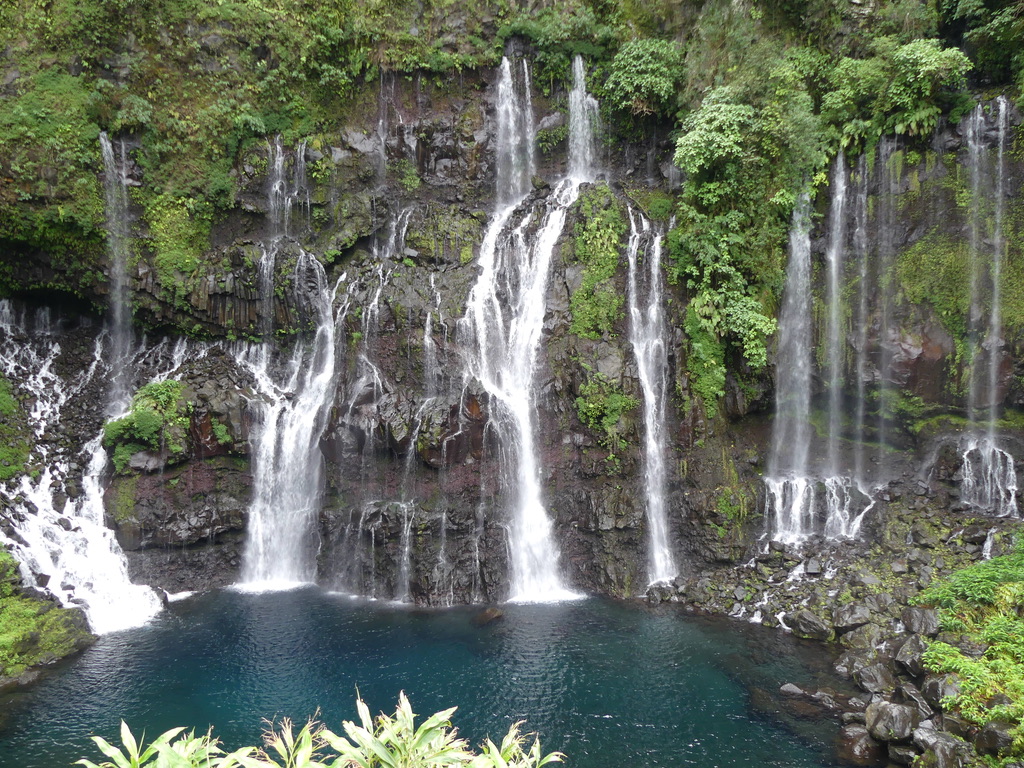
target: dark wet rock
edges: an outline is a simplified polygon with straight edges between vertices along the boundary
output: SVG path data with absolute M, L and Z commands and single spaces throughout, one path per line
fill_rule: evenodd
M 914 734 L 914 742 L 924 753 L 916 765 L 920 768 L 963 768 L 975 764 L 975 753 L 971 745 L 951 734 L 940 731 L 918 728 Z
M 840 640 L 844 647 L 856 650 L 874 652 L 882 643 L 884 638 L 884 634 L 881 628 L 876 624 L 865 624 L 843 635 Z
M 923 721 L 934 716 L 934 710 L 928 703 L 919 689 L 911 683 L 904 682 L 899 685 L 899 692 L 902 702 L 916 707 Z
M 853 674 L 854 679 L 861 688 L 872 693 L 879 693 L 893 690 L 896 685 L 896 679 L 892 672 L 886 664 L 876 663 L 861 669 Z
M 214 540 L 223 533 L 242 530 L 251 492 L 251 478 L 248 473 L 248 462 L 224 456 L 203 461 L 193 461 L 159 474 L 147 474 L 116 477 L 105 495 L 107 510 L 115 525 L 121 546 L 127 550 L 188 545 Z
M 918 751 L 915 747 L 907 745 L 889 744 L 887 752 L 891 762 L 902 765 L 910 765 L 918 755 Z
M 802 609 L 785 617 L 787 625 L 792 629 L 793 633 L 799 636 L 819 640 L 826 640 L 832 637 L 832 629 L 815 614 L 805 609 Z
M 833 615 L 833 622 L 837 632 L 841 633 L 850 631 L 866 624 L 872 621 L 872 610 L 864 603 L 858 602 L 844 605 L 837 608 Z
M 1005 755 L 1013 745 L 1012 724 L 1004 722 L 994 721 L 986 724 L 974 738 L 974 746 L 979 753 L 994 756 Z
M 922 657 L 927 646 L 921 636 L 915 634 L 906 640 L 900 648 L 895 658 L 896 662 L 909 674 L 914 677 L 920 677 L 924 672 Z
M 867 727 L 872 736 L 880 741 L 893 742 L 901 742 L 909 740 L 921 719 L 919 714 L 915 708 L 883 700 L 879 700 L 869 705 L 865 714 Z
M 972 738 L 978 729 L 971 723 L 958 714 L 946 712 L 942 714 L 939 723 L 943 730 L 961 739 L 966 740 Z
M 939 708 L 943 699 L 957 695 L 960 690 L 959 682 L 954 675 L 928 675 L 921 685 L 921 691 L 927 701 L 931 706 Z
M 864 766 L 875 765 L 882 761 L 886 754 L 885 748 L 871 736 L 866 727 L 860 724 L 846 724 L 840 731 L 837 741 L 837 750 L 839 762 L 843 764 Z
M 846 651 L 840 655 L 834 666 L 835 670 L 841 675 L 845 677 L 851 677 L 860 670 L 869 665 L 872 662 L 860 652 L 852 651 Z
M 856 574 L 851 578 L 850 583 L 855 586 L 864 586 L 868 587 L 873 586 L 877 586 L 881 584 L 881 580 L 872 573 L 866 571 Z
M 907 607 L 903 611 L 901 616 L 902 620 L 908 631 L 929 637 L 934 637 L 938 632 L 939 627 L 937 610 L 931 608 Z

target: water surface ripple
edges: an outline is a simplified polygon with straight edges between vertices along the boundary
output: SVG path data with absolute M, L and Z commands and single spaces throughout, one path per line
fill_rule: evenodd
M 173 604 L 147 627 L 104 636 L 94 647 L 26 693 L 0 698 L 0 768 L 60 768 L 83 756 L 99 759 L 87 737 L 94 732 L 113 739 L 121 718 L 150 737 L 178 724 L 203 730 L 211 724 L 230 748 L 258 741 L 262 718 L 289 716 L 301 721 L 316 711 L 333 729 L 354 716 L 357 688 L 373 711 L 393 710 L 399 690 L 405 690 L 420 715 L 458 704 L 454 722 L 474 743 L 488 735 L 499 739 L 511 722 L 524 718 L 528 729 L 539 732 L 544 748 L 565 750 L 569 767 L 586 768 L 632 765 L 655 766 L 821 768 L 831 765 L 835 723 L 783 724 L 770 714 L 774 706 L 768 694 L 787 681 L 822 686 L 825 660 L 806 645 L 758 627 L 693 619 L 670 607 L 655 609 L 594 599 L 560 604 L 507 605 L 502 619 L 478 627 L 474 608 L 427 611 L 359 601 L 306 587 L 297 591 L 257 594 L 221 590 Z

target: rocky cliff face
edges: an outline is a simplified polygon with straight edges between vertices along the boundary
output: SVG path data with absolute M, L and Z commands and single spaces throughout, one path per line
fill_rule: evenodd
M 294 268 L 299 249 L 308 249 L 325 265 L 338 304 L 347 304 L 340 325 L 335 395 L 320 443 L 328 470 L 320 529 L 320 579 L 359 593 L 395 596 L 399 570 L 408 569 L 412 600 L 428 603 L 501 599 L 507 588 L 506 521 L 499 515 L 480 518 L 481 500 L 494 495 L 502 449 L 487 426 L 491 403 L 477 383 L 465 380 L 459 321 L 478 268 L 474 258 L 493 205 L 494 124 L 493 86 L 468 77 L 460 88 L 402 81 L 384 83 L 379 102 L 362 120 L 294 147 L 266 146 L 235 170 L 245 181 L 237 210 L 215 228 L 214 245 L 171 297 L 144 253 L 130 273 L 137 319 L 144 324 L 212 335 L 173 375 L 186 383 L 192 407 L 188 461 L 171 466 L 142 461 L 112 481 L 107 496 L 110 514 L 139 577 L 178 592 L 232 580 L 249 500 L 253 383 L 230 351 L 232 339 L 271 332 L 278 357 L 307 342 L 313 322 Z M 580 286 L 583 268 L 571 255 L 579 213 L 572 213 L 560 239 L 546 303 L 543 349 L 537 379 L 541 456 L 545 494 L 571 584 L 583 590 L 628 596 L 644 592 L 647 545 L 638 409 L 626 410 L 615 426 L 622 450 L 581 422 L 576 400 L 594 374 L 637 402 L 642 394 L 622 312 L 610 331 L 593 340 L 571 333 L 570 297 Z M 690 389 L 686 362 L 690 349 L 682 332 L 688 293 L 682 284 L 669 286 L 666 301 L 672 333 L 669 356 L 673 385 L 669 406 L 671 538 L 685 574 L 697 575 L 711 564 L 747 561 L 760 546 L 761 481 L 772 387 L 771 374 L 730 373 L 721 413 L 709 419 Z M 955 412 L 963 405 L 964 355 L 934 305 L 910 302 L 903 286 L 894 292 L 896 320 L 882 334 L 877 305 L 866 333 L 870 344 L 889 353 L 862 372 L 869 386 L 885 379 L 916 400 L 914 412 L 892 417 L 903 475 L 947 481 L 959 471 L 948 428 L 922 426 L 926 416 Z M 872 203 L 897 209 L 888 241 L 896 256 L 964 240 L 968 213 L 956 203 L 964 188 L 961 131 L 949 125 L 934 138 L 934 151 L 903 150 L 891 189 L 870 188 Z M 623 205 L 667 186 L 668 144 L 651 141 L 607 151 L 601 168 Z M 542 204 L 552 180 L 566 171 L 564 141 L 543 154 L 533 194 L 523 208 Z M 1024 395 L 1013 372 L 1013 338 L 1003 341 L 1002 400 L 1015 403 Z M 556 130 L 564 121 L 557 95 L 538 104 L 538 125 Z M 1022 171 L 1014 164 L 1006 192 L 1015 207 Z M 275 251 L 269 282 L 260 271 L 271 243 Z M 620 296 L 626 289 L 623 262 L 611 282 Z M 214 439 L 213 423 L 227 427 L 228 439 Z M 85 287 L 101 298 L 106 283 L 98 281 Z M 28 278 L 46 259 L 22 264 Z M 146 183 L 139 167 L 127 168 L 135 183 Z M 275 203 L 274 185 L 283 185 L 286 194 Z M 818 209 L 827 208 L 827 189 L 821 190 Z M 824 235 L 816 239 L 817 260 L 824 249 Z
M 509 589 L 508 515 L 499 479 L 508 449 L 491 424 L 495 402 L 466 371 L 465 334 L 461 326 L 486 224 L 494 213 L 494 88 L 487 74 L 441 88 L 426 81 L 387 81 L 363 118 L 290 148 L 269 143 L 234 170 L 245 183 L 235 211 L 214 226 L 213 243 L 191 273 L 179 274 L 172 290 L 151 254 L 143 252 L 128 274 L 136 321 L 156 333 L 196 335 L 170 370 L 188 401 L 187 445 L 177 452 L 139 450 L 105 489 L 108 520 L 126 551 L 133 579 L 174 592 L 220 586 L 238 579 L 253 491 L 253 445 L 267 388 L 242 360 L 262 343 L 270 372 L 284 370 L 294 350 L 308 347 L 316 330 L 309 275 L 296 267 L 308 253 L 322 265 L 336 318 L 335 356 L 325 422 L 315 436 L 326 467 L 317 526 L 317 579 L 331 589 L 433 605 L 505 599 Z M 845 395 L 886 382 L 894 407 L 872 405 L 889 445 L 871 460 L 886 469 L 857 542 L 812 539 L 801 549 L 767 544 L 763 476 L 770 437 L 774 371 L 750 372 L 735 355 L 717 414 L 708 414 L 690 380 L 692 345 L 683 332 L 689 296 L 682 281 L 666 288 L 670 390 L 667 407 L 669 544 L 681 569 L 677 581 L 651 590 L 651 599 L 685 600 L 697 608 L 786 625 L 802 635 L 841 639 L 845 670 L 901 706 L 932 685 L 907 646 L 928 634 L 902 619 L 905 602 L 937 576 L 987 554 L 984 541 L 1014 525 L 985 519 L 962 498 L 964 409 L 971 340 L 944 314 L 963 297 L 963 245 L 971 224 L 961 127 L 946 125 L 928 147 L 896 147 L 887 188 L 872 181 L 867 198 L 893 266 L 869 304 L 867 327 L 854 328 L 850 306 L 843 336 L 851 362 L 858 343 L 879 351 L 860 371 L 847 362 Z M 537 441 L 544 496 L 568 582 L 573 589 L 625 597 L 646 594 L 649 543 L 642 455 L 641 385 L 624 313 L 618 309 L 605 333 L 574 333 L 572 299 L 585 278 L 573 244 L 585 214 L 572 208 L 554 251 L 536 379 Z M 621 209 L 648 216 L 650 195 L 671 191 L 668 141 L 650 140 L 605 150 L 600 169 Z M 536 216 L 566 164 L 558 92 L 537 102 L 538 126 L 552 133 L 519 216 Z M 1016 407 L 1023 403 L 1016 317 L 982 355 L 999 354 L 998 401 Z M 66 377 L 89 365 L 101 322 L 82 323 L 66 310 Z M 1024 166 L 1012 161 L 1005 188 L 1009 269 L 1021 264 L 1020 217 Z M 99 431 L 99 414 L 82 402 L 51 439 L 70 454 Z M 583 420 L 584 405 L 613 391 L 631 404 L 602 426 Z M 45 252 L 12 266 L 15 282 L 36 285 L 54 268 Z M 815 292 L 821 296 L 826 239 L 823 222 L 814 229 Z M 1014 456 L 1024 456 L 1024 435 L 1012 419 L 999 427 Z M 877 737 L 881 714 L 870 711 L 850 740 Z M 80 285 L 87 300 L 104 301 L 109 281 L 101 276 Z M 627 291 L 624 255 L 607 286 L 620 297 Z M 84 468 L 75 464 L 59 494 L 77 494 Z M 880 643 L 868 635 L 900 632 L 909 627 L 909 641 Z M 61 298 L 37 293 L 23 298 L 29 304 L 60 304 Z M 822 336 L 814 390 L 823 398 Z M 812 454 L 826 451 L 824 428 L 812 436 Z M 830 191 L 822 187 L 816 201 L 824 223 Z M 866 607 L 853 619 L 843 589 Z M 141 168 L 128 165 L 132 183 L 146 184 Z M 854 448 L 847 433 L 843 461 L 852 467 Z M 153 367 L 133 371 L 140 385 Z

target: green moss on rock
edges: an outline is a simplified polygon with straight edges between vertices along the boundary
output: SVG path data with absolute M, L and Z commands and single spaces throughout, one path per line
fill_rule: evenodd
M 17 564 L 12 556 L 4 549 L 0 548 L 0 677 L 16 677 L 30 667 L 50 663 L 84 648 L 94 639 L 87 629 L 83 615 L 79 610 L 60 608 L 50 602 L 22 594 Z

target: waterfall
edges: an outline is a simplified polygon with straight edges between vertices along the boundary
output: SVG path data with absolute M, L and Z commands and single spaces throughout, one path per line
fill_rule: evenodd
M 569 176 L 580 181 L 592 181 L 597 167 L 596 158 L 597 149 L 595 137 L 599 132 L 599 105 L 597 100 L 586 91 L 586 75 L 584 63 L 581 57 L 577 55 L 573 61 L 573 87 L 569 95 Z
M 985 122 L 983 107 L 979 104 L 967 118 L 966 139 L 971 192 L 971 210 L 969 220 L 970 278 L 970 302 L 967 323 L 967 333 L 970 350 L 967 411 L 972 430 L 979 416 L 980 378 L 978 371 L 979 356 L 982 350 L 979 338 L 983 331 L 982 312 L 982 289 L 984 262 L 981 245 L 983 224 L 983 206 L 986 201 L 982 191 L 983 174 L 988 170 L 983 167 L 985 152 L 983 141 Z
M 104 170 L 103 184 L 105 197 L 105 215 L 107 231 L 107 249 L 110 263 L 109 267 L 110 291 L 109 297 L 111 342 L 108 363 L 111 373 L 107 410 L 108 416 L 116 416 L 127 406 L 129 397 L 129 360 L 133 343 L 128 290 L 128 262 L 130 243 L 130 229 L 128 215 L 127 170 L 127 154 L 124 141 L 119 140 L 117 154 L 106 132 L 100 132 L 100 141 Z
M 828 391 L 828 441 L 824 482 L 825 496 L 825 513 L 824 536 L 829 539 L 855 538 L 865 514 L 873 505 L 873 500 L 863 481 L 858 463 L 852 477 L 845 472 L 840 450 L 843 434 L 844 399 L 843 394 L 843 373 L 846 361 L 842 314 L 843 297 L 842 284 L 846 261 L 847 244 L 850 219 L 847 202 L 849 178 L 845 157 L 841 152 L 834 160 L 830 189 L 831 200 L 827 222 L 826 245 L 826 318 L 825 363 Z M 854 249 L 858 256 L 863 256 L 862 240 L 865 236 L 862 212 L 866 212 L 866 185 L 860 184 L 864 200 L 859 193 L 853 201 Z M 863 380 L 858 381 L 858 429 L 862 431 L 863 405 Z M 859 314 L 867 315 L 867 294 L 862 280 L 858 286 L 860 302 Z M 863 354 L 866 338 L 859 339 L 857 373 L 862 373 Z M 857 452 L 862 451 L 862 434 L 858 434 Z M 866 333 L 866 319 L 857 332 Z
M 878 193 L 874 226 L 877 233 L 875 268 L 875 287 L 879 318 L 878 343 L 877 423 L 877 447 L 876 459 L 879 467 L 878 482 L 884 481 L 882 475 L 886 457 L 888 404 L 891 398 L 891 369 L 895 342 L 893 281 L 890 277 L 895 259 L 896 203 L 899 181 L 892 158 L 898 147 L 897 138 L 883 137 L 879 143 L 876 156 L 878 183 Z
M 644 486 L 649 534 L 648 584 L 669 582 L 679 574 L 669 542 L 666 504 L 667 464 L 666 414 L 669 389 L 669 375 L 661 268 L 662 234 L 649 238 L 650 223 L 630 207 L 629 211 L 630 233 L 628 244 L 628 297 L 629 337 L 636 359 L 643 397 L 644 435 Z M 643 274 L 639 262 L 643 248 Z
M 347 300 L 334 310 L 339 282 L 329 286 L 324 268 L 313 255 L 298 247 L 292 277 L 295 307 L 316 327 L 312 340 L 297 337 L 288 360 L 278 365 L 270 339 L 275 327 L 275 275 L 278 253 L 283 241 L 290 237 L 292 209 L 297 206 L 308 216 L 310 200 L 306 175 L 306 143 L 301 141 L 296 149 L 289 182 L 287 157 L 280 134 L 268 146 L 267 205 L 271 229 L 258 266 L 258 283 L 261 300 L 260 327 L 263 343 L 237 346 L 232 351 L 237 363 L 251 372 L 258 390 L 250 405 L 259 417 L 251 433 L 254 486 L 248 517 L 248 531 L 240 584 L 252 589 L 279 589 L 315 580 L 318 543 L 317 522 L 321 504 L 323 461 L 319 446 L 336 387 L 337 327 L 349 308 Z
M 336 326 L 348 307 L 344 303 L 336 315 L 333 307 L 338 284 L 329 286 L 324 269 L 314 256 L 300 249 L 293 276 L 297 302 L 308 301 L 317 329 L 310 345 L 297 340 L 289 360 L 276 377 L 265 343 L 236 349 L 235 359 L 253 374 L 259 393 L 252 403 L 260 418 L 252 433 L 253 453 L 253 497 L 248 516 L 248 531 L 241 583 L 255 589 L 285 588 L 314 580 L 316 569 L 317 517 L 320 509 L 323 461 L 319 445 L 335 390 Z
M 828 476 L 840 476 L 839 445 L 842 427 L 842 395 L 844 351 L 841 313 L 842 307 L 841 284 L 844 264 L 847 217 L 846 212 L 846 202 L 848 178 L 844 154 L 840 152 L 834 161 L 830 189 L 832 198 L 827 223 L 828 227 L 826 253 L 827 281 L 826 291 L 827 317 L 826 361 L 828 392 Z
M 0 373 L 10 381 L 16 381 L 34 402 L 28 414 L 34 440 L 29 466 L 42 467 L 37 476 L 27 472 L 0 486 L 0 503 L 11 528 L 0 528 L 0 539 L 19 562 L 23 581 L 43 588 L 64 606 L 83 608 L 93 632 L 101 634 L 142 625 L 161 609 L 161 603 L 153 589 L 130 582 L 124 557 L 112 530 L 105 526 L 102 479 L 108 461 L 99 434 L 76 456 L 68 456 L 43 437 L 57 431 L 66 404 L 104 373 L 105 333 L 96 338 L 91 365 L 72 379 L 64 380 L 54 371 L 62 352 L 60 331 L 51 326 L 49 313 L 41 310 L 31 322 L 24 312 L 16 312 L 9 301 L 0 299 Z M 84 463 L 80 493 L 59 503 L 55 491 L 63 491 L 79 477 L 78 462 Z M 130 350 L 124 355 L 131 361 Z
M 466 312 L 458 325 L 466 351 L 465 382 L 478 381 L 489 394 L 490 426 L 497 436 L 501 452 L 502 488 L 512 506 L 509 534 L 512 601 L 547 601 L 575 597 L 562 585 L 558 549 L 552 537 L 552 523 L 543 502 L 535 420 L 537 410 L 535 376 L 545 313 L 545 302 L 553 253 L 568 211 L 578 197 L 580 184 L 593 177 L 595 100 L 587 94 L 582 60 L 577 57 L 573 65 L 574 79 L 570 97 L 569 176 L 560 182 L 545 200 L 538 203 L 541 224 L 531 232 L 532 211 L 513 217 L 528 192 L 534 167 L 534 130 L 528 72 L 524 64 L 518 84 L 508 58 L 502 60 L 497 88 L 497 191 L 498 207 L 485 232 L 478 261 L 480 273 L 468 297 Z
M 865 458 L 866 386 L 868 363 L 868 336 L 869 324 L 868 295 L 869 262 L 868 251 L 868 173 L 866 156 L 862 154 L 858 161 L 856 194 L 854 200 L 854 225 L 853 246 L 857 267 L 858 298 L 855 319 L 857 331 L 856 338 L 856 376 L 857 380 L 854 437 L 855 446 L 854 475 L 861 484 L 865 481 Z
M 768 493 L 767 501 L 772 539 L 786 543 L 800 543 L 814 530 L 814 486 L 808 475 L 810 429 L 811 363 L 812 337 L 811 312 L 810 196 L 803 192 L 794 208 L 789 240 L 789 255 L 782 307 L 779 320 L 776 386 L 776 412 L 766 485 Z
M 298 207 L 308 218 L 310 206 L 310 194 L 307 181 L 306 162 L 306 142 L 302 140 L 296 148 L 291 170 L 291 183 L 289 183 L 287 168 L 287 154 L 284 149 L 281 136 L 277 135 L 268 147 L 268 210 L 271 227 L 271 240 L 275 241 L 291 235 L 291 215 L 293 207 Z
M 292 209 L 298 206 L 308 221 L 311 204 L 306 171 L 306 144 L 303 140 L 296 149 L 293 162 L 291 184 L 288 179 L 287 156 L 281 136 L 277 135 L 268 146 L 267 208 L 270 225 L 267 241 L 259 244 L 262 252 L 257 267 L 257 281 L 260 300 L 259 331 L 265 342 L 273 332 L 275 323 L 275 274 L 278 252 L 283 240 L 291 235 Z M 263 351 L 268 352 L 270 347 L 264 347 Z
M 966 141 L 972 196 L 972 205 L 969 226 L 970 260 L 970 307 L 967 325 L 971 356 L 967 409 L 969 422 L 968 433 L 961 443 L 962 459 L 961 497 L 964 502 L 980 510 L 1000 516 L 1018 516 L 1016 470 L 1013 456 L 998 446 L 997 421 L 999 417 L 999 370 L 1003 357 L 1001 290 L 1003 260 L 1005 256 L 1005 234 L 1003 230 L 1006 187 L 1006 146 L 1009 124 L 1007 100 L 1001 96 L 996 101 L 996 155 L 993 169 L 983 138 L 987 128 L 984 108 L 979 104 L 967 119 Z M 986 213 L 991 209 L 991 231 L 986 231 Z M 988 315 L 983 311 L 987 297 Z
M 382 298 L 394 271 L 394 267 L 405 247 L 405 238 L 412 212 L 408 207 L 392 217 L 381 235 L 374 236 L 372 260 L 376 267 L 360 282 L 349 285 L 349 294 L 363 293 L 359 308 L 359 329 L 349 340 L 356 346 L 354 366 L 340 420 L 346 429 L 359 434 L 358 497 L 352 501 L 352 507 L 359 510 L 358 519 L 348 522 L 343 535 L 343 549 L 346 554 L 335 577 L 338 588 L 352 594 L 364 594 L 374 598 L 382 596 L 377 576 L 377 555 L 378 533 L 386 511 L 396 511 L 402 515 L 397 580 L 394 592 L 386 596 L 401 600 L 408 598 L 411 573 L 411 513 L 413 503 L 407 499 L 407 480 L 411 467 L 407 461 L 402 475 L 398 501 L 390 504 L 388 494 L 392 494 L 379 471 L 375 455 L 378 448 L 378 407 L 388 388 L 384 375 L 372 357 L 378 337 Z M 420 427 L 417 416 L 414 431 Z

